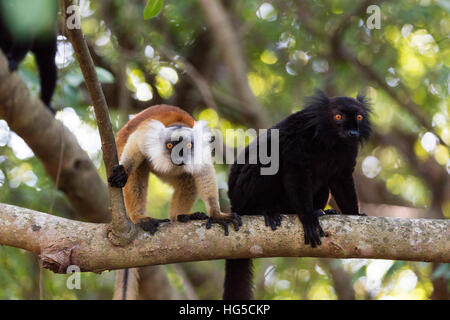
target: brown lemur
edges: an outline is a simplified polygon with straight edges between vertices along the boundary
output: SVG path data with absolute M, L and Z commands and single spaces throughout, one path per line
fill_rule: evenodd
M 205 214 L 196 213 L 191 215 L 187 214 L 191 209 L 199 194 L 205 204 L 209 216 L 208 226 L 212 223 L 219 223 L 226 226 L 226 222 L 231 222 L 238 229 L 240 219 L 236 214 L 221 212 L 214 168 L 212 162 L 210 145 L 213 137 L 205 121 L 196 121 L 186 112 L 178 107 L 166 105 L 157 105 L 148 108 L 134 116 L 117 134 L 116 142 L 119 158 L 119 165 L 114 168 L 112 173 L 108 180 L 111 186 L 120 188 L 124 187 L 124 199 L 127 212 L 133 223 L 138 224 L 145 230 L 153 234 L 161 222 L 168 221 L 153 218 L 146 216 L 146 206 L 147 190 L 149 174 L 153 173 L 163 181 L 169 184 L 175 189 L 170 208 L 169 217 L 171 221 L 177 220 L 181 221 L 204 219 L 208 219 Z
M 123 188 L 126 210 L 132 222 L 141 226 L 144 230 L 154 234 L 161 223 L 170 220 L 164 219 L 155 219 L 146 215 L 146 203 L 149 174 L 154 174 L 159 178 L 173 187 L 174 191 L 170 207 L 169 216 L 171 221 L 182 221 L 209 219 L 205 227 L 210 228 L 213 223 L 221 224 L 225 229 L 225 234 L 228 234 L 228 223 L 232 223 L 236 231 L 242 223 L 239 216 L 232 213 L 225 213 L 220 210 L 218 192 L 214 167 L 212 163 L 211 150 L 211 144 L 214 139 L 205 121 L 197 121 L 185 111 L 175 106 L 163 105 L 158 105 L 147 108 L 136 115 L 117 133 L 116 143 L 119 159 L 119 165 L 113 168 L 113 172 L 108 179 L 109 184 L 113 187 Z M 134 298 L 134 295 L 130 296 L 126 287 L 136 287 L 137 279 L 137 269 L 132 269 L 131 275 L 127 269 L 117 274 L 115 298 L 120 299 Z M 203 201 L 209 216 L 199 212 L 188 214 L 199 195 Z

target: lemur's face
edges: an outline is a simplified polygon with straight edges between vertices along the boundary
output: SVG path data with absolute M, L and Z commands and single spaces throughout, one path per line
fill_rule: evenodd
M 367 111 L 362 103 L 355 99 L 347 97 L 338 97 L 330 100 L 331 116 L 331 122 L 337 133 L 340 138 L 349 141 L 360 141 L 368 137 L 367 129 L 368 127 Z
M 203 165 L 212 163 L 211 156 L 211 140 L 212 135 L 205 122 L 201 121 L 197 121 L 192 128 L 182 124 L 165 127 L 161 122 L 154 120 L 149 123 L 143 150 L 144 153 L 150 161 L 156 171 L 163 172 L 174 170 L 174 172 L 186 171 L 191 173 L 201 169 Z
M 165 131 L 166 136 L 165 141 L 165 149 L 168 160 L 173 164 L 177 166 L 182 166 L 193 161 L 194 147 L 195 147 L 193 129 L 188 127 L 179 125 L 168 127 Z

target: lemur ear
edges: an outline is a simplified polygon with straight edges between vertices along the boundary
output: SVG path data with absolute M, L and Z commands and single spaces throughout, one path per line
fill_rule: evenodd
M 322 91 L 318 89 L 316 89 L 313 95 L 306 98 L 307 106 L 312 107 L 316 110 L 320 109 L 323 107 L 327 107 L 329 104 L 330 100 L 326 94 Z
M 356 100 L 361 103 L 366 111 L 370 111 L 370 104 L 368 99 L 365 94 L 361 93 L 358 93 Z
M 163 131 L 167 129 L 164 124 L 159 121 L 155 119 L 151 119 L 153 120 L 147 122 L 147 128 L 149 133 L 150 133 L 156 137 L 160 137 L 161 136 Z
M 356 100 L 364 104 L 365 102 L 366 104 L 366 97 L 364 93 L 359 92 L 356 98 Z
M 313 101 L 318 102 L 323 104 L 327 104 L 329 103 L 329 99 L 327 95 L 321 90 L 320 89 L 316 89 L 314 94 L 311 98 Z

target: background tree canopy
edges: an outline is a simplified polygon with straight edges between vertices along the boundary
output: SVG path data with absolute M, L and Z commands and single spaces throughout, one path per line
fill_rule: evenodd
M 367 1 L 221 1 L 226 20 L 213 14 L 207 0 L 161 1 L 126 0 L 80 1 L 82 30 L 86 36 L 107 100 L 114 129 L 118 130 L 130 117 L 149 105 L 164 103 L 179 106 L 223 132 L 228 129 L 265 128 L 303 107 L 307 97 L 318 87 L 331 96 L 365 93 L 372 103 L 374 136 L 361 150 L 355 175 L 362 211 L 370 215 L 433 218 L 450 218 L 450 117 L 450 1 L 412 0 L 387 2 Z M 274 258 L 256 260 L 256 298 L 273 299 L 447 299 L 450 282 L 450 268 L 448 264 L 359 259 Z M 41 163 L 20 137 L 10 130 L 6 121 L 0 119 L 0 202 L 48 212 L 55 194 L 53 214 L 74 218 L 79 217 L 61 191 L 56 191 Z M 58 110 L 56 117 L 67 126 L 97 167 L 100 176 L 106 180 L 105 168 L 101 160 L 101 144 L 88 94 L 71 45 L 64 36 L 59 36 L 56 60 L 59 71 L 57 88 L 52 104 Z M 39 297 L 39 267 L 35 256 L 25 251 L 8 247 L 0 247 L 0 299 L 27 299 Z M 173 289 L 179 297 L 209 299 L 221 298 L 224 261 L 208 261 L 164 266 Z M 111 299 L 114 281 L 113 272 L 82 274 L 82 290 L 67 290 L 65 276 L 43 271 L 43 290 L 47 299 Z M 148 211 L 153 216 L 166 218 L 172 190 L 156 178 L 151 176 L 148 199 Z M 20 14 L 45 27 L 53 1 L 29 1 Z M 34 58 L 30 53 L 20 66 L 19 73 L 32 91 L 39 96 L 39 80 Z M 380 29 L 369 29 L 367 7 L 375 3 L 380 6 Z M 227 165 L 216 165 L 219 188 L 227 189 Z M 204 211 L 203 203 L 199 200 L 193 210 Z M 235 139 L 239 132 L 226 138 Z

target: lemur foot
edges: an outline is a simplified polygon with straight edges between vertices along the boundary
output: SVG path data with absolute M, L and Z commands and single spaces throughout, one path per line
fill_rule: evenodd
M 153 235 L 157 230 L 160 224 L 164 223 L 165 222 L 170 222 L 170 220 L 168 219 L 157 219 L 149 217 L 146 218 L 142 219 L 138 222 L 138 223 L 141 228 L 145 231 L 147 231 L 151 234 Z
M 114 167 L 113 166 L 113 171 L 111 175 L 108 179 L 108 181 L 111 187 L 123 188 L 125 185 L 127 181 L 128 176 L 123 165 L 118 165 Z
M 310 244 L 314 249 L 318 245 L 322 245 L 320 237 L 325 237 L 327 236 L 323 230 L 321 226 L 318 218 L 325 213 L 321 210 L 315 210 L 312 214 L 300 215 L 299 216 L 303 226 L 304 231 L 305 245 Z
M 324 213 L 327 215 L 338 215 L 342 214 L 338 211 L 334 209 L 326 209 L 328 210 L 324 210 Z
M 229 217 L 223 218 L 217 218 L 209 217 L 206 226 L 207 229 L 210 229 L 213 223 L 216 223 L 222 225 L 225 231 L 225 236 L 229 235 L 228 223 L 232 223 L 234 227 L 235 231 L 238 231 L 240 226 L 242 226 L 242 221 L 240 216 L 236 213 L 232 213 Z
M 282 216 L 281 214 L 264 214 L 265 225 L 268 226 L 270 226 L 272 230 L 276 230 L 278 226 L 281 226 Z
M 202 212 L 194 212 L 196 213 L 188 214 L 181 214 L 177 216 L 177 221 L 182 222 L 187 222 L 193 220 L 206 220 L 210 217 L 208 215 Z

